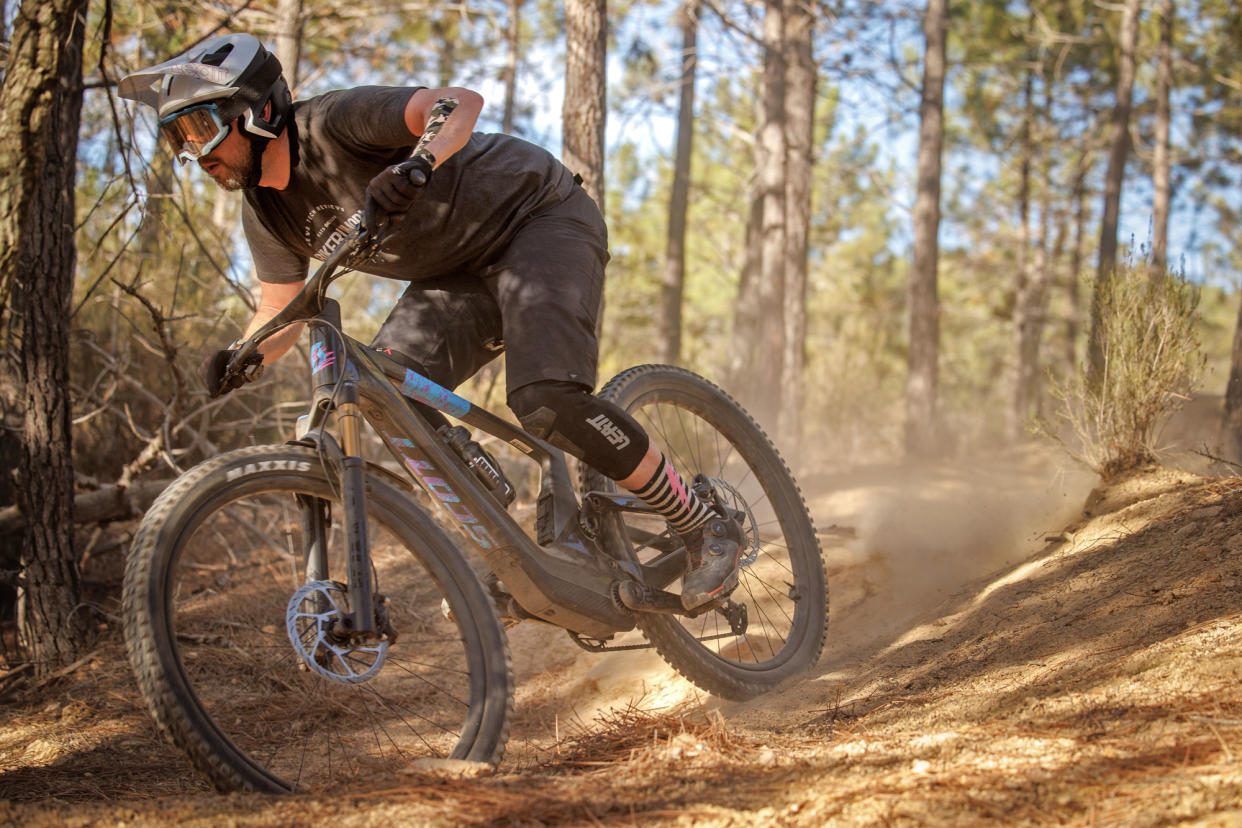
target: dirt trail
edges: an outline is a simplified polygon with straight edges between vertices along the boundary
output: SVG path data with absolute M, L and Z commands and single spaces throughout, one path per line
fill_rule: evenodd
M 829 554 L 833 606 L 829 650 L 810 679 L 752 703 L 732 704 L 700 696 L 646 652 L 586 655 L 554 631 L 524 624 L 512 632 L 519 678 L 519 720 L 509 760 L 496 778 L 469 781 L 414 779 L 398 789 L 352 797 L 220 797 L 205 792 L 176 754 L 159 744 L 109 650 L 44 689 L 42 697 L 9 705 L 0 745 L 0 813 L 22 824 L 167 823 L 305 824 L 335 817 L 345 824 L 683 824 L 687 825 L 1242 824 L 1242 562 L 1242 483 L 1152 469 L 1088 496 L 1092 480 L 1033 455 L 959 467 L 863 471 L 838 480 L 806 481 Z M 830 528 L 853 527 L 852 539 Z

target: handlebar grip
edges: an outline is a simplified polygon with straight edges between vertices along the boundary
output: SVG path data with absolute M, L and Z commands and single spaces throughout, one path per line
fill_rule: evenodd
M 415 168 L 410 170 L 407 177 L 411 184 L 420 188 L 426 185 L 428 181 L 428 177 L 424 171 L 417 168 Z

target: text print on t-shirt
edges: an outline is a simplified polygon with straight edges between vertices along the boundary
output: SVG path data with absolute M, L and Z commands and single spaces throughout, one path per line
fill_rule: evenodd
M 358 211 L 345 219 L 345 209 L 335 204 L 319 204 L 308 213 L 304 229 L 304 237 L 315 258 L 321 260 L 326 259 L 339 245 L 348 234 L 362 222 L 362 211 Z

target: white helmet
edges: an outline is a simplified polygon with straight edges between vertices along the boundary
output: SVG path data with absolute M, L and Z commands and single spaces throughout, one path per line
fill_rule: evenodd
M 277 58 L 252 35 L 242 33 L 214 37 L 202 42 L 181 55 L 158 65 L 131 73 L 119 82 L 118 91 L 121 96 L 153 106 L 163 127 L 176 119 L 177 114 L 191 107 L 209 109 L 225 127 L 241 115 L 243 132 L 264 142 L 275 138 L 287 124 L 292 108 L 292 101 Z M 183 151 L 177 146 L 182 155 L 195 158 L 211 149 L 199 146 Z M 262 111 L 270 101 L 272 107 L 266 118 Z M 226 128 L 215 139 L 215 144 L 227 134 Z

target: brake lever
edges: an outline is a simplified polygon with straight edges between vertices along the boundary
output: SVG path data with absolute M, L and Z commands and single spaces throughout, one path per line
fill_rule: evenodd
M 236 388 L 258 379 L 264 371 L 263 354 L 256 351 L 252 351 L 240 359 L 235 355 L 226 366 L 221 384 L 226 387 Z
M 378 253 L 385 239 L 390 223 L 386 216 L 382 221 L 378 231 L 373 237 L 364 225 L 359 225 L 355 232 L 358 234 L 353 250 L 347 260 L 346 266 L 352 268 L 369 261 Z M 350 243 L 348 239 L 343 243 Z

